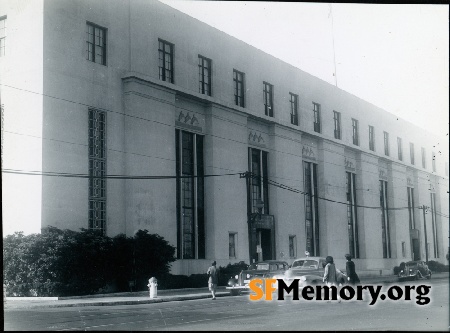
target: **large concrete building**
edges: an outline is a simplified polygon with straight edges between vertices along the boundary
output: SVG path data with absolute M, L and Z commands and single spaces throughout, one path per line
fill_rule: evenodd
M 178 260 L 172 265 L 172 273 L 203 273 L 213 258 L 222 266 L 232 262 L 277 258 L 290 262 L 307 251 L 312 255 L 333 255 L 342 266 L 344 253 L 352 253 L 360 272 L 389 272 L 401 262 L 419 258 L 446 262 L 449 229 L 448 210 L 448 145 L 446 139 L 439 138 L 367 102 L 157 1 L 63 0 L 6 0 L 0 2 L 0 87 L 2 110 L 3 224 L 50 226 L 73 229 L 87 228 L 98 229 L 111 236 L 121 233 L 131 236 L 140 228 L 159 234 L 176 247 Z

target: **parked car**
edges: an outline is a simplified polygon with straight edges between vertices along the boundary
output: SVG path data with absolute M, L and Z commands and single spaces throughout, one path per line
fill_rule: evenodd
M 283 274 L 289 267 L 288 263 L 283 261 L 273 260 L 267 260 L 251 264 L 246 270 L 242 270 L 240 273 L 229 279 L 227 288 L 225 289 L 230 290 L 231 295 L 237 295 L 241 292 L 245 291 L 249 291 L 249 283 L 251 279 L 258 278 L 270 278 L 276 275 Z
M 326 259 L 323 257 L 303 257 L 295 260 L 292 264 L 290 269 L 285 271 L 284 274 L 280 274 L 275 276 L 275 278 L 280 278 L 284 280 L 286 284 L 290 284 L 293 279 L 300 279 L 299 287 L 301 288 L 307 285 L 319 284 L 323 284 L 323 279 L 326 263 Z M 345 275 L 338 269 L 337 274 L 338 282 L 343 284 L 346 282 Z
M 424 278 L 430 279 L 432 274 L 431 270 L 428 268 L 427 264 L 423 261 L 410 261 L 406 263 L 405 263 L 404 267 L 400 271 L 398 275 L 399 281 L 410 280 L 416 280 Z

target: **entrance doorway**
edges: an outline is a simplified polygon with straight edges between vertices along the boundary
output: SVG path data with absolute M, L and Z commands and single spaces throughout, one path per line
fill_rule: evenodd
M 258 261 L 266 260 L 270 260 L 273 259 L 272 256 L 272 246 L 271 242 L 272 238 L 271 231 L 270 229 L 266 229 L 258 228 L 257 231 L 257 243 Z
M 419 239 L 412 239 L 412 243 L 413 259 L 414 261 L 419 260 L 420 260 L 420 248 Z

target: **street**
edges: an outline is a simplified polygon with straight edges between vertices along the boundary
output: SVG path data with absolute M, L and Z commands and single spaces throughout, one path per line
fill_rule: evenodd
M 148 330 L 244 330 L 252 331 L 271 330 L 394 330 L 414 331 L 449 330 L 449 285 L 446 279 L 439 280 L 407 282 L 414 285 L 431 284 L 430 304 L 423 306 L 417 305 L 414 293 L 409 301 L 380 300 L 374 305 L 369 305 L 369 300 L 337 302 L 294 300 L 288 298 L 284 301 L 250 301 L 248 295 L 232 297 L 221 297 L 216 300 L 206 299 L 139 305 L 68 307 L 54 308 L 6 309 L 4 313 L 4 330 L 50 330 L 54 331 L 65 330 L 125 330 L 129 331 Z

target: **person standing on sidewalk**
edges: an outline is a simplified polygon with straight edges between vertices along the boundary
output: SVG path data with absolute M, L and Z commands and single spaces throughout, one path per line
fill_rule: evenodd
M 353 261 L 351 260 L 352 258 L 350 254 L 346 254 L 345 257 L 347 259 L 346 266 L 347 279 L 349 284 L 354 285 L 360 283 L 360 280 L 357 274 L 355 269 L 355 265 Z
M 215 300 L 216 298 L 216 290 L 218 282 L 218 271 L 216 267 L 216 261 L 212 261 L 212 266 L 208 268 L 207 273 L 209 278 L 208 280 L 209 290 L 211 291 L 212 295 L 212 299 Z
M 331 256 L 327 256 L 326 259 L 326 264 L 323 278 L 323 282 L 327 284 L 328 287 L 335 286 L 337 289 L 338 299 L 339 304 L 341 301 L 339 294 L 339 288 L 338 273 L 342 274 L 335 266 L 333 257 Z

